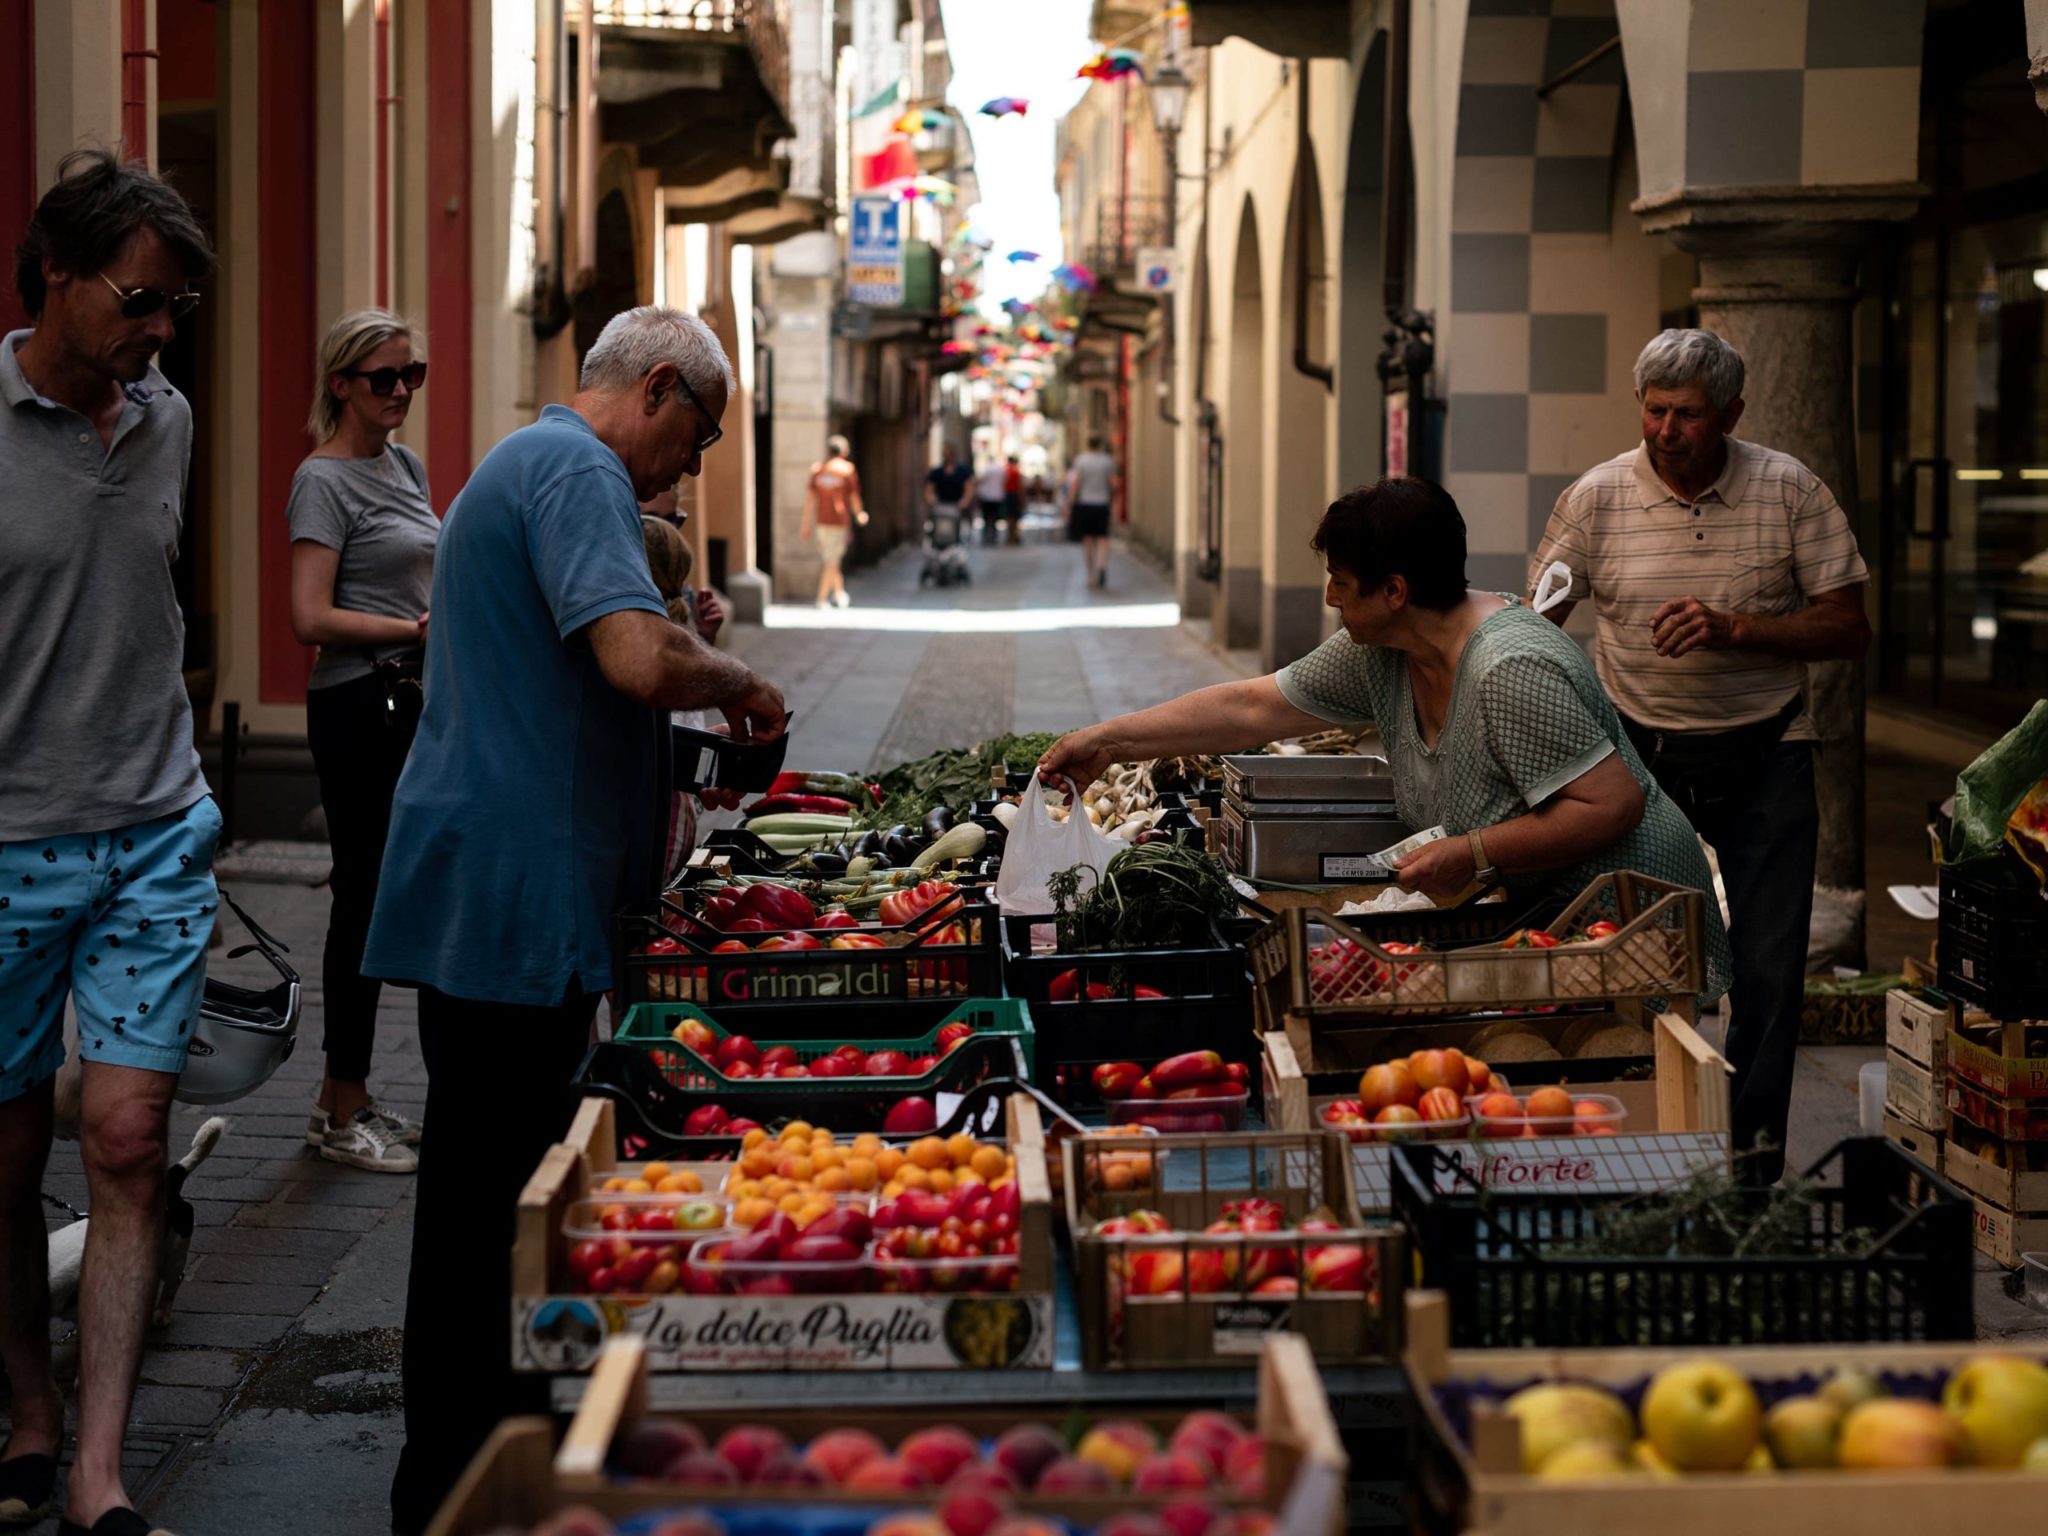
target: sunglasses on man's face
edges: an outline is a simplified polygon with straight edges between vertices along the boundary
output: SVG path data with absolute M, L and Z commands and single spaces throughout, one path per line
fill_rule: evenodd
M 678 372 L 677 381 L 681 393 L 709 425 L 709 431 L 698 438 L 693 452 L 700 457 L 723 437 L 723 427 L 712 420 L 711 415 L 688 384 L 686 379 Z
M 423 361 L 416 361 L 402 367 L 384 367 L 372 370 L 348 369 L 339 371 L 343 377 L 366 379 L 372 395 L 382 397 L 391 395 L 401 379 L 410 393 L 416 393 L 423 387 L 427 374 L 427 364 Z
M 202 297 L 196 292 L 188 291 L 173 293 L 150 287 L 121 288 L 100 272 L 102 280 L 118 298 L 121 315 L 130 319 L 146 319 L 168 306 L 170 318 L 175 321 L 192 312 Z

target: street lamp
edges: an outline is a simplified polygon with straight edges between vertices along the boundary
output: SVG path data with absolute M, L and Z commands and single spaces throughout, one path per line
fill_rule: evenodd
M 1166 245 L 1177 248 L 1178 141 L 1184 122 L 1192 81 L 1171 55 L 1151 74 L 1149 89 L 1154 122 L 1163 144 L 1165 160 L 1164 237 Z M 1160 419 L 1169 426 L 1180 425 L 1172 409 L 1172 373 L 1175 361 L 1173 299 L 1169 295 L 1161 312 L 1162 344 L 1157 390 Z
M 1182 129 L 1192 82 L 1176 63 L 1168 62 L 1155 71 L 1148 85 L 1155 125 L 1162 135 L 1177 135 Z

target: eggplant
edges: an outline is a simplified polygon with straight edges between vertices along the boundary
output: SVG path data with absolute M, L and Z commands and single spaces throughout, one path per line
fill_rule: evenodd
M 925 839 L 934 841 L 943 836 L 956 822 L 949 806 L 939 805 L 930 810 L 923 819 L 922 829 Z
M 880 831 L 871 830 L 864 833 L 851 844 L 850 853 L 856 857 L 876 857 L 881 850 L 883 835 Z
M 813 852 L 810 857 L 810 868 L 818 874 L 829 877 L 844 875 L 849 861 L 843 849 L 830 850 Z
M 912 862 L 918 850 L 907 834 L 907 829 L 900 825 L 891 829 L 884 839 L 883 844 L 884 853 L 892 865 L 899 866 Z

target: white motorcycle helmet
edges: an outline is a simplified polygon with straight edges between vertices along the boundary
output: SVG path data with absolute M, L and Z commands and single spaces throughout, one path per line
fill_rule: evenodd
M 176 1094 L 178 1101 L 203 1107 L 239 1100 L 266 1082 L 293 1053 L 300 1011 L 300 977 L 281 957 L 289 948 L 266 932 L 222 890 L 221 900 L 240 918 L 255 942 L 229 951 L 230 960 L 256 951 L 278 972 L 279 982 L 266 989 L 251 989 L 208 978 L 205 984 L 199 1017 L 193 1031 Z

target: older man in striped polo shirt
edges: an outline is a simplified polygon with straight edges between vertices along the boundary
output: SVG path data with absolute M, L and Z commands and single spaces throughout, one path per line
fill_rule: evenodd
M 1583 475 L 1559 497 L 1532 568 L 1532 585 L 1554 561 L 1572 571 L 1569 599 L 1549 612 L 1561 625 L 1579 601 L 1592 601 L 1597 617 L 1596 667 L 1646 765 L 1716 852 L 1729 899 L 1734 970 L 1727 1054 L 1736 1070 L 1733 1132 L 1748 1177 L 1767 1184 L 1780 1177 L 1801 1006 L 1818 832 L 1812 755 L 1819 738 L 1804 703 L 1805 663 L 1862 656 L 1870 640 L 1862 593 L 1868 574 L 1845 515 L 1826 486 L 1794 457 L 1731 436 L 1743 412 L 1744 360 L 1724 339 L 1704 330 L 1666 330 L 1646 345 L 1633 370 L 1644 442 Z

